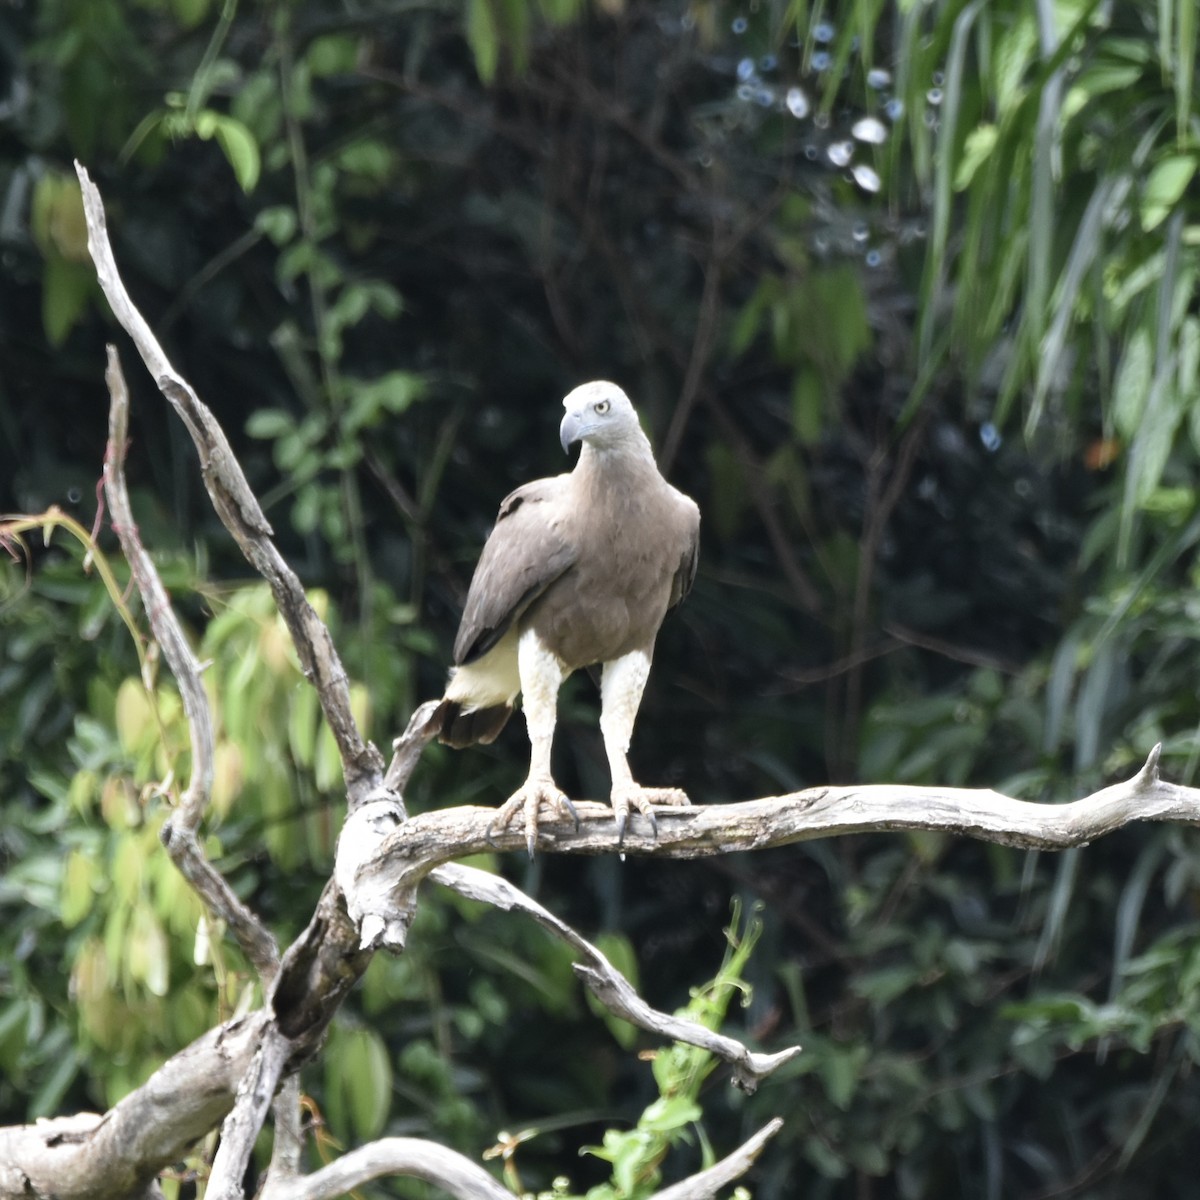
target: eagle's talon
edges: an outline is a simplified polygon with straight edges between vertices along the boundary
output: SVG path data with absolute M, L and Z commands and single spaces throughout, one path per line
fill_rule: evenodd
M 577 811 L 573 803 L 564 794 L 560 794 L 561 799 L 561 803 L 566 809 L 574 824 L 574 832 L 579 834 L 581 827 L 581 821 Z
M 682 790 L 675 788 L 648 788 L 633 784 L 613 789 L 610 799 L 616 819 L 618 836 L 618 848 L 623 846 L 629 812 L 633 808 L 647 818 L 653 838 L 658 838 L 658 824 L 654 805 L 670 807 L 690 805 L 690 800 Z
M 532 861 L 535 854 L 542 805 L 552 809 L 560 817 L 569 815 L 574 820 L 577 831 L 579 827 L 579 819 L 573 804 L 549 778 L 528 779 L 496 812 L 488 828 L 487 840 L 494 845 L 490 836 L 493 829 L 503 830 L 512 824 L 518 813 L 523 814 L 523 822 L 527 852 Z

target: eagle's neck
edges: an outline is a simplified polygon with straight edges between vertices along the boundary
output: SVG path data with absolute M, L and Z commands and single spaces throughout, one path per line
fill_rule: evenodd
M 659 474 L 649 440 L 639 426 L 618 441 L 607 444 L 584 442 L 575 472 L 582 484 L 612 487 L 619 481 L 634 481 Z
M 664 485 L 647 438 L 641 434 L 640 443 L 621 447 L 598 447 L 585 444 L 572 478 L 579 511 L 592 514 L 595 529 L 604 531 L 604 537 L 622 539 L 628 532 L 629 522 L 653 507 L 652 498 L 657 498 Z

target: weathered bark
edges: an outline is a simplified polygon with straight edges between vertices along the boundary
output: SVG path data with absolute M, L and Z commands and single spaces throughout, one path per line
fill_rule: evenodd
M 610 807 L 594 802 L 575 802 L 581 827 L 566 819 L 544 819 L 539 826 L 540 851 L 589 855 L 616 852 L 657 857 L 692 858 L 784 846 L 821 837 L 918 829 L 941 831 L 1017 847 L 1056 850 L 1083 845 L 1137 820 L 1200 823 L 1200 789 L 1175 785 L 1159 778 L 1160 747 L 1156 745 L 1134 777 L 1067 804 L 1025 802 L 991 790 L 893 785 L 820 786 L 789 794 L 734 803 L 659 810 L 657 836 L 635 817 L 620 848 Z M 494 809 L 463 807 L 418 814 L 393 829 L 380 843 L 375 855 L 362 854 L 356 886 L 379 889 L 381 880 L 408 887 L 441 862 L 491 850 L 519 850 L 525 845 L 521 831 L 492 829 Z
M 0 1130 L 0 1199 L 11 1200 L 46 1197 L 58 1200 L 118 1200 L 145 1195 L 160 1171 L 184 1157 L 196 1142 L 222 1121 L 269 1025 L 269 1014 L 260 1011 L 213 1029 L 169 1060 L 145 1083 L 102 1116 L 86 1114 Z

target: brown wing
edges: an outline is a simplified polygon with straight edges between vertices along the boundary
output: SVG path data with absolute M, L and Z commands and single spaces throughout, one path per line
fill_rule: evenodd
M 676 493 L 687 503 L 689 534 L 678 567 L 672 579 L 668 609 L 681 602 L 691 589 L 697 572 L 699 549 L 699 530 L 700 516 L 698 507 L 688 498 Z
M 497 643 L 531 603 L 576 562 L 577 550 L 560 531 L 566 526 L 562 519 L 568 475 L 534 481 L 515 490 L 502 502 L 495 525 L 483 549 L 470 586 L 454 648 L 454 663 L 460 666 L 477 660 Z

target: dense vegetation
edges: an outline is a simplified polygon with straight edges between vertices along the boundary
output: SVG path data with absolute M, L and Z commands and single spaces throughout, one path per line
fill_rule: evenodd
M 696 592 L 664 629 L 632 756 L 640 775 L 712 803 L 843 780 L 978 784 L 1053 803 L 1132 770 L 1159 739 L 1168 777 L 1195 783 L 1200 743 L 1195 681 L 1200 221 L 1194 1 L 882 2 L 452 0 L 38 0 L 0 8 L 0 508 L 38 515 L 54 504 L 81 525 L 27 533 L 0 571 L 0 1120 L 109 1105 L 169 1053 L 247 1000 L 244 969 L 157 849 L 163 807 L 186 771 L 185 733 L 170 679 L 140 664 L 120 589 L 82 565 L 104 447 L 103 343 L 115 335 L 88 264 L 72 157 L 100 181 L 125 278 L 175 360 L 230 431 L 290 558 L 332 619 L 372 738 L 383 744 L 441 683 L 464 586 L 499 499 L 516 483 L 559 469 L 557 401 L 584 378 L 615 378 L 638 402 L 668 476 L 702 505 L 705 543 Z M 701 1097 L 703 1130 L 719 1152 L 777 1111 L 789 1122 L 749 1181 L 758 1197 L 1073 1196 L 1187 1193 L 1200 1096 L 1200 849 L 1193 830 L 1145 827 L 1055 859 L 931 836 L 831 840 L 752 859 L 679 864 L 502 860 L 497 865 L 635 966 L 648 999 L 669 1008 L 719 970 L 732 897 L 762 907 L 745 1006 L 727 1017 L 764 1046 L 800 1041 L 807 1052 L 748 1102 L 713 1075 Z M 421 1131 L 477 1156 L 504 1130 L 537 1129 L 507 1163 L 528 1188 L 567 1174 L 579 1192 L 609 1173 L 575 1149 L 633 1122 L 656 1093 L 650 1071 L 585 1008 L 560 948 L 501 916 L 431 895 L 404 958 L 377 960 L 303 1084 L 336 1140 Z M 150 384 L 131 370 L 139 525 L 198 641 L 222 725 L 212 853 L 285 939 L 302 925 L 326 876 L 342 811 L 337 760 L 270 606 L 211 514 L 185 437 Z M 518 722 L 491 750 L 428 751 L 408 798 L 414 808 L 501 800 L 522 777 L 526 749 Z M 567 690 L 557 750 L 560 782 L 576 796 L 607 792 L 593 690 L 585 678 Z

